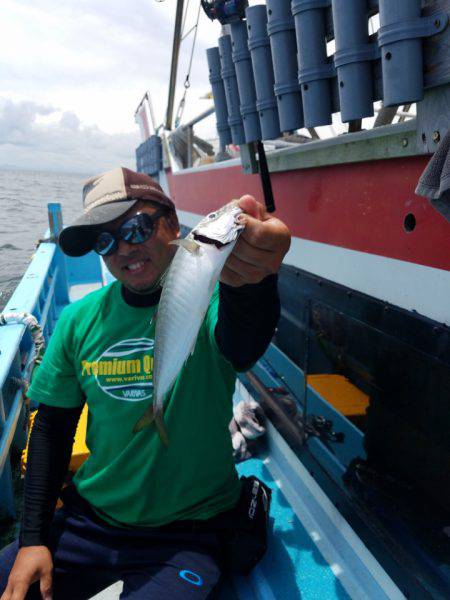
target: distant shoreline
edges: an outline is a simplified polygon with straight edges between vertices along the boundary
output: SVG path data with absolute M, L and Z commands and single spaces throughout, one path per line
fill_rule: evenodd
M 15 171 L 37 173 L 46 173 L 58 175 L 60 174 L 69 175 L 79 176 L 85 178 L 92 176 L 92 173 L 81 172 L 73 171 L 61 170 L 37 169 L 32 169 L 21 166 L 7 165 L 0 165 L 0 171 Z

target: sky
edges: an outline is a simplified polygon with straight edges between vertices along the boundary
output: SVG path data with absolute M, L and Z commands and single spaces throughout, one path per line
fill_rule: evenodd
M 162 123 L 166 111 L 176 0 L 57 0 L 2 0 L 0 71 L 0 167 L 8 167 L 85 173 L 98 172 L 119 165 L 135 168 L 134 150 L 141 140 L 138 126 L 134 120 L 135 109 L 146 91 L 150 90 L 157 122 Z M 216 45 L 221 30 L 217 22 L 212 22 L 201 12 L 188 94 L 183 118 L 185 122 L 211 106 L 212 100 L 201 99 L 210 89 L 206 59 L 206 48 Z M 192 33 L 181 44 L 175 112 L 183 91 L 193 38 Z M 191 0 L 185 23 L 185 33 L 196 23 L 199 1 Z M 214 132 L 214 116 L 195 132 L 201 135 Z
M 134 113 L 145 92 L 150 91 L 157 124 L 164 122 L 167 104 L 176 0 L 24 0 L 1 0 L 0 38 L 3 42 L 0 54 L 0 168 L 8 167 L 82 173 L 97 173 L 121 165 L 135 168 L 135 149 L 141 141 L 139 128 L 134 119 Z M 204 98 L 210 90 L 205 49 L 216 45 L 221 29 L 217 21 L 212 22 L 200 11 L 198 32 L 185 108 L 181 122 L 185 123 L 212 106 L 212 100 Z M 192 32 L 181 44 L 174 114 L 174 119 L 183 91 L 194 36 Z M 196 22 L 200 0 L 185 0 L 187 10 L 184 29 L 186 34 Z M 217 136 L 213 115 L 195 127 L 195 134 L 208 139 Z M 333 127 L 318 128 L 321 138 L 344 132 L 338 115 L 333 115 Z M 265 4 L 265 0 L 250 0 L 249 5 Z M 334 52 L 330 41 L 329 52 Z

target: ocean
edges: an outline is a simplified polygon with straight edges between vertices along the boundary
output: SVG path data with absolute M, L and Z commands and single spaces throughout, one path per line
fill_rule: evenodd
M 0 309 L 4 306 L 26 269 L 39 239 L 43 238 L 48 227 L 47 204 L 56 201 L 62 205 L 63 220 L 66 225 L 80 214 L 82 205 L 81 197 L 82 183 L 88 175 L 31 171 L 9 170 L 0 170 L 0 204 L 2 215 L 0 226 Z

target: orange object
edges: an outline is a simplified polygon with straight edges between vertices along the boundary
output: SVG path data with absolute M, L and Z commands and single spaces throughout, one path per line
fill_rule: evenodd
M 336 409 L 356 425 L 360 426 L 363 419 L 365 418 L 367 409 L 369 405 L 369 397 L 358 388 L 351 383 L 347 378 L 341 375 L 324 374 L 318 375 L 311 375 L 307 377 L 308 384 Z

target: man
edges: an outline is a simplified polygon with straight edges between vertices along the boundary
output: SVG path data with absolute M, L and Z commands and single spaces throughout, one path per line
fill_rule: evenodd
M 85 599 L 119 579 L 124 580 L 123 598 L 205 598 L 213 592 L 221 574 L 221 544 L 217 532 L 222 516 L 229 516 L 239 497 L 240 486 L 233 462 L 229 430 L 236 370 L 245 370 L 260 357 L 270 341 L 280 312 L 275 274 L 290 244 L 290 235 L 285 225 L 269 215 L 251 196 L 241 197 L 245 228 L 221 275 L 221 282 L 212 299 L 194 350 L 166 401 L 164 416 L 171 444 L 165 448 L 153 426 L 133 435 L 134 424 L 151 401 L 151 388 L 155 313 L 159 299 L 161 279 L 176 250 L 168 243 L 180 235 L 174 204 L 151 178 L 120 167 L 89 180 L 83 189 L 84 215 L 60 234 L 60 245 L 64 252 L 75 257 L 95 249 L 118 281 L 67 307 L 61 315 L 43 361 L 34 376 L 28 395 L 40 405 L 30 440 L 29 457 L 25 487 L 24 513 L 19 540 L 0 554 L 0 600 L 19 600 L 26 597 Z M 52 515 L 68 466 L 76 426 L 85 401 L 89 409 L 87 439 L 90 455 L 63 494 L 64 507 Z

